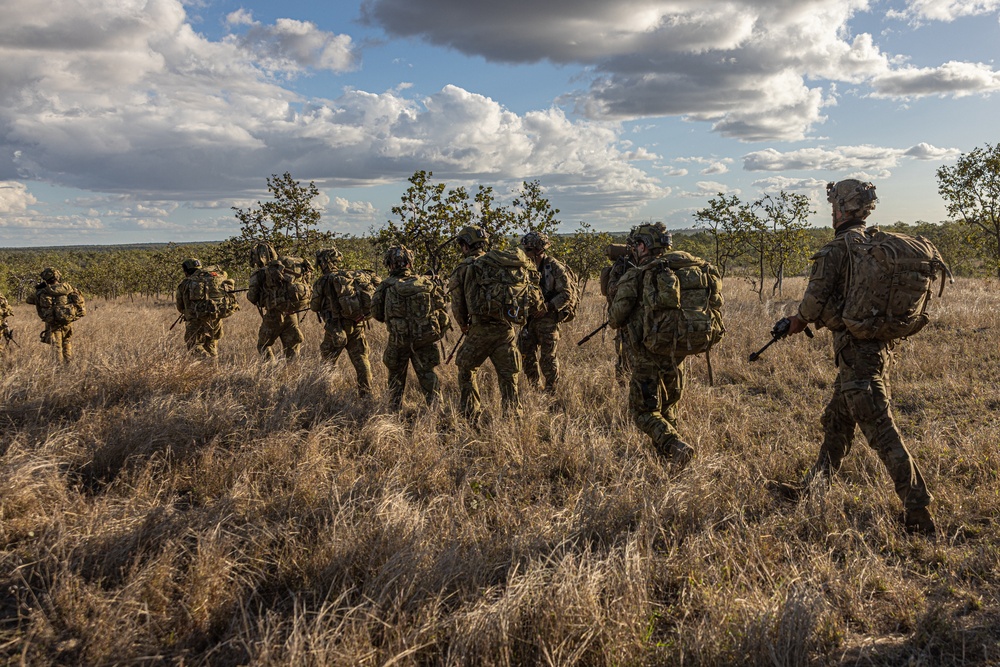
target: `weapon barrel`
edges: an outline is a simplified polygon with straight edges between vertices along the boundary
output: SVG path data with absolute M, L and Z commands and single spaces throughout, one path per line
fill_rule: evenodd
M 588 334 L 583 338 L 577 342 L 577 345 L 580 346 L 584 344 L 590 340 L 594 336 L 599 333 L 604 329 L 610 324 L 610 320 L 607 320 L 601 325 L 593 331 Z

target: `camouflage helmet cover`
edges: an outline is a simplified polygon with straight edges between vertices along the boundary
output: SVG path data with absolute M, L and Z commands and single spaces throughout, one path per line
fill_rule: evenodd
M 489 239 L 488 235 L 482 227 L 469 225 L 464 227 L 455 237 L 456 242 L 464 243 L 473 248 L 486 243 Z
M 846 179 L 835 183 L 831 182 L 827 184 L 827 200 L 844 213 L 856 213 L 867 214 L 875 209 L 875 205 L 878 201 L 874 185 L 869 182 L 864 182 L 857 179 Z
M 335 247 L 331 247 L 319 250 L 316 254 L 316 264 L 323 272 L 328 272 L 340 262 L 343 260 L 343 254 Z
M 186 272 L 192 272 L 202 267 L 201 261 L 196 258 L 187 258 L 182 263 L 182 269 Z
M 633 228 L 629 236 L 628 245 L 634 246 L 640 242 L 644 243 L 648 249 L 654 250 L 668 248 L 672 247 L 672 235 L 666 229 L 662 222 L 647 224 L 643 224 Z
M 269 243 L 261 242 L 255 245 L 251 251 L 251 255 L 250 259 L 252 266 L 259 268 L 265 266 L 269 262 L 278 258 L 277 252 Z
M 539 250 L 543 251 L 550 246 L 550 242 L 548 236 L 542 232 L 530 231 L 523 236 L 520 242 L 521 247 L 527 251 Z
M 412 265 L 414 261 L 414 253 L 403 245 L 388 248 L 383 257 L 383 263 L 389 270 L 398 270 Z
M 58 269 L 51 267 L 46 267 L 41 271 L 40 276 L 43 281 L 48 282 L 57 281 L 61 280 L 61 273 Z

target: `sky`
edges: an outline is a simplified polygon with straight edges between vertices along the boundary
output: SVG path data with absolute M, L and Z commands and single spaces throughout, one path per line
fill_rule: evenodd
M 524 181 L 538 181 L 568 232 L 584 221 L 600 230 L 620 231 L 644 221 L 662 220 L 671 228 L 690 228 L 694 213 L 720 192 L 748 201 L 781 190 L 811 197 L 816 225 L 829 224 L 824 183 L 849 177 L 874 181 L 880 199 L 873 221 L 945 221 L 945 206 L 937 192 L 936 170 L 972 149 L 996 140 L 1000 0 L 506 0 L 336 0 L 330 3 L 299 0 L 0 0 L 0 247 L 220 240 L 239 233 L 233 210 L 267 198 L 266 177 L 286 172 L 321 189 L 322 229 L 357 235 L 386 224 L 415 170 L 426 170 L 448 187 L 490 185 L 507 204 Z

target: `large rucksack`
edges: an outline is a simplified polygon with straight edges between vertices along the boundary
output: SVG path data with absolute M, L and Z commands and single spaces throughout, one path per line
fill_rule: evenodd
M 723 300 L 720 292 L 722 281 L 718 271 L 710 263 L 684 252 L 677 251 L 667 253 L 642 268 L 642 294 L 643 320 L 642 325 L 643 343 L 648 350 L 656 354 L 673 356 L 678 358 L 707 352 L 724 337 L 725 329 L 721 312 Z
M 70 324 L 85 316 L 86 312 L 84 299 L 81 293 L 66 283 L 57 283 L 53 285 L 42 283 L 36 289 L 36 309 L 41 319 L 47 324 L 59 327 Z
M 263 271 L 262 302 L 258 304 L 270 311 L 289 314 L 307 309 L 311 293 L 311 284 L 312 266 L 307 260 L 288 256 L 270 261 L 259 271 Z
M 467 279 L 474 282 L 468 289 L 469 310 L 472 315 L 523 326 L 531 314 L 538 310 L 542 303 L 538 282 L 537 272 L 520 248 L 507 251 L 491 250 L 472 261 Z
M 185 302 L 184 317 L 190 320 L 205 318 L 216 318 L 220 319 L 229 317 L 237 311 L 239 307 L 234 291 L 235 285 L 233 281 L 229 279 L 225 271 L 218 267 L 210 266 L 198 270 L 184 280 Z
M 933 283 L 940 272 L 942 280 L 939 295 L 943 293 L 945 275 L 952 276 L 935 245 L 923 237 L 885 232 L 873 227 L 863 231 L 848 231 L 844 236 L 849 254 L 843 313 L 843 320 L 850 334 L 858 339 L 888 341 L 910 336 L 920 331 L 929 321 L 926 311 L 932 295 Z
M 357 322 L 371 318 L 372 311 L 372 298 L 380 281 L 376 275 L 368 271 L 338 270 L 322 276 L 316 285 L 316 290 L 321 299 L 319 306 L 321 315 L 325 317 L 341 318 Z
M 566 274 L 567 285 L 569 293 L 569 297 L 557 313 L 557 320 L 560 322 L 569 322 L 575 320 L 576 311 L 581 299 L 580 281 L 575 273 L 567 264 L 562 264 Z
M 397 345 L 420 347 L 434 343 L 441 339 L 449 327 L 449 321 L 444 291 L 438 283 L 428 276 L 417 275 L 398 278 L 385 290 L 385 321 L 388 329 L 390 341 Z

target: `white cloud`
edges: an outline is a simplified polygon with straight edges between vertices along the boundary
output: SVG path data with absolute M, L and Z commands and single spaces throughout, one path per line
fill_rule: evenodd
M 702 175 L 711 175 L 724 174 L 729 171 L 725 161 L 714 161 L 699 173 Z
M 350 36 L 333 34 L 319 30 L 314 23 L 284 18 L 278 18 L 274 25 L 264 25 L 254 21 L 250 13 L 240 10 L 227 16 L 227 23 L 231 26 L 250 26 L 244 35 L 229 35 L 226 41 L 235 45 L 248 53 L 268 71 L 297 72 L 307 68 L 325 69 L 335 72 L 347 72 L 357 65 L 357 56 Z
M 873 95 L 877 97 L 906 98 L 920 97 L 934 95 L 961 97 L 1000 90 L 1000 74 L 988 65 L 982 63 L 952 62 L 932 68 L 905 67 L 876 77 L 873 82 Z
M 27 186 L 22 183 L 14 181 L 0 181 L 0 214 L 14 214 L 26 211 L 28 207 L 37 203 L 37 199 L 27 190 Z
M 927 160 L 943 159 L 959 154 L 958 149 L 943 149 L 922 143 L 907 149 L 896 149 L 868 145 L 850 146 L 840 146 L 833 148 L 815 147 L 786 152 L 780 152 L 775 149 L 767 149 L 750 153 L 744 156 L 744 170 L 749 171 L 776 171 L 805 170 L 877 172 L 883 178 L 904 158 Z
M 1000 1 L 996 0 L 909 0 L 903 10 L 890 9 L 887 15 L 891 17 L 912 20 L 927 20 L 951 22 L 958 18 L 965 16 L 974 16 L 993 13 L 1000 9 Z

